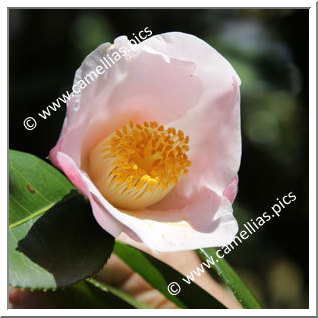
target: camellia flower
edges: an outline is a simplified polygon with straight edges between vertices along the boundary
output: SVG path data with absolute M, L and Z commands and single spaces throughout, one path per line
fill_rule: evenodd
M 102 228 L 116 237 L 123 232 L 156 251 L 169 251 L 188 250 L 213 246 L 224 246 L 232 241 L 238 229 L 237 223 L 233 215 L 232 204 L 237 192 L 237 176 L 241 155 L 240 110 L 240 79 L 232 67 L 217 51 L 197 37 L 183 33 L 173 32 L 151 37 L 137 45 L 132 46 L 125 35 L 115 39 L 114 44 L 104 43 L 87 56 L 76 73 L 73 88 L 76 94 L 67 104 L 67 114 L 59 141 L 49 154 L 52 162 L 63 171 L 78 189 L 89 198 L 95 218 Z M 88 74 L 93 81 L 88 85 L 84 84 Z M 106 62 L 107 57 L 112 60 L 112 64 Z

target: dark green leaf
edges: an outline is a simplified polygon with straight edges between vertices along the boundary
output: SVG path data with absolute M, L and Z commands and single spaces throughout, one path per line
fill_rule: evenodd
M 129 309 L 136 308 L 130 304 L 130 303 L 110 292 L 106 292 L 86 281 L 83 281 L 72 286 L 54 291 L 49 291 L 45 292 L 41 291 L 24 291 L 24 295 L 13 304 L 14 308 L 39 309 L 120 309 Z
M 186 283 L 181 279 L 185 277 L 168 265 L 155 258 L 150 255 L 124 243 L 116 241 L 114 251 L 121 259 L 135 271 L 144 278 L 147 282 L 173 302 L 182 308 L 226 308 L 209 294 L 193 282 L 189 284 Z M 173 295 L 168 292 L 168 285 L 173 282 L 178 283 L 181 289 L 180 293 Z M 176 290 L 175 286 L 172 290 Z
M 78 195 L 71 199 L 65 204 L 59 204 L 48 211 L 37 220 L 23 239 L 19 241 L 17 249 L 10 258 L 10 269 L 15 271 L 15 282 L 9 281 L 12 285 L 17 286 L 35 288 L 53 288 L 70 285 L 88 277 L 100 270 L 112 252 L 114 242 L 114 238 L 102 229 L 97 223 L 93 217 L 89 203 L 82 196 Z M 46 276 L 42 286 L 41 281 L 36 285 L 32 282 L 33 276 L 38 274 L 36 270 L 25 271 L 18 261 L 21 261 L 21 257 L 28 258 L 28 262 L 32 261 L 37 267 L 39 266 L 44 269 L 53 276 L 54 280 L 48 284 Z M 24 277 L 28 274 L 32 275 L 32 277 Z M 19 230 L 15 228 L 12 230 Z
M 227 262 L 224 258 L 220 258 L 218 257 L 214 248 L 207 248 L 198 250 L 197 251 L 202 260 L 206 261 L 206 259 L 213 259 L 215 265 L 208 269 L 209 272 L 214 271 L 218 274 L 227 286 L 231 289 L 235 296 L 244 308 L 255 309 L 260 309 L 261 307 L 255 297 L 252 293 L 233 269 Z
M 64 290 L 68 293 L 61 291 L 61 296 L 65 297 L 66 295 L 69 304 L 68 308 L 99 309 L 131 309 L 136 308 L 128 302 L 114 294 L 110 292 L 106 292 L 99 288 L 88 282 L 84 281 L 79 283 L 74 286 L 75 288 L 71 287 Z
M 104 264 L 112 251 L 114 239 L 100 228 L 93 217 L 90 206 L 86 200 L 74 190 L 74 186 L 59 171 L 35 156 L 17 151 L 11 150 L 9 154 L 9 280 L 10 286 L 36 289 L 53 289 L 60 286 L 68 286 L 88 277 L 98 271 Z
M 128 302 L 121 298 L 110 292 L 106 292 L 99 288 L 88 282 L 84 281 L 77 284 L 64 290 L 60 291 L 60 299 L 63 299 L 63 301 L 65 308 L 95 309 L 131 309 L 136 308 Z
M 34 218 L 44 213 L 52 207 L 75 188 L 58 170 L 42 160 L 30 154 L 12 150 L 10 150 L 9 155 L 9 227 L 12 228 Z
M 27 233 L 34 223 L 38 217 L 30 220 L 20 225 L 9 230 L 9 282 L 11 286 L 17 287 L 40 288 L 44 289 L 53 288 L 56 286 L 55 281 L 53 275 L 40 266 L 34 263 L 22 253 L 15 251 L 19 240 L 25 237 Z
M 90 278 L 91 279 L 87 279 L 87 281 L 96 287 L 104 291 L 105 292 L 110 293 L 114 295 L 123 300 L 135 308 L 142 309 L 150 309 L 151 307 L 144 304 L 139 301 L 130 295 L 114 287 L 104 283 L 102 283 Z

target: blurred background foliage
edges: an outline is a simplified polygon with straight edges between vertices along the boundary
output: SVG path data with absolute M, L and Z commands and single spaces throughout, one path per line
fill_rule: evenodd
M 26 131 L 23 126 L 24 117 L 34 116 L 63 93 L 71 88 L 74 74 L 84 57 L 103 42 L 112 42 L 115 37 L 125 34 L 130 37 L 147 26 L 156 34 L 172 31 L 181 31 L 196 35 L 209 43 L 228 59 L 237 71 L 242 81 L 241 91 L 242 95 L 241 113 L 242 119 L 243 153 L 241 166 L 239 192 L 233 208 L 241 226 L 251 218 L 255 218 L 268 210 L 280 198 L 292 190 L 298 199 L 281 212 L 281 217 L 269 221 L 256 233 L 229 254 L 228 259 L 258 297 L 266 308 L 308 308 L 308 245 L 309 241 L 308 230 L 308 142 L 309 138 L 308 111 L 308 59 L 309 11 L 304 9 L 162 9 L 132 9 L 34 10 L 10 9 L 9 14 L 9 78 L 10 90 L 9 129 L 9 144 L 10 148 L 32 153 L 42 158 L 46 157 L 58 138 L 65 114 L 65 107 L 52 115 L 49 119 L 40 121 L 35 131 Z

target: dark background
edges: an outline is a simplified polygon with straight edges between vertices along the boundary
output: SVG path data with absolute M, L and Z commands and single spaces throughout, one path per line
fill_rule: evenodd
M 11 9 L 9 15 L 9 96 L 10 100 L 9 117 L 9 147 L 45 158 L 58 139 L 65 114 L 65 106 L 47 119 L 38 121 L 38 126 L 32 131 L 27 131 L 23 126 L 23 120 L 29 116 L 39 118 L 37 114 L 72 86 L 74 74 L 84 57 L 103 42 L 112 42 L 116 36 L 125 35 L 131 38 L 147 26 L 156 34 L 172 31 L 180 31 L 196 35 L 209 43 L 231 62 L 242 80 L 242 101 L 241 105 L 243 149 L 238 196 L 233 207 L 240 226 L 251 218 L 255 219 L 272 206 L 280 198 L 292 190 L 298 199 L 281 212 L 281 216 L 270 221 L 231 253 L 227 258 L 266 308 L 308 308 L 308 195 L 308 143 L 309 139 L 308 108 L 308 81 L 309 11 L 304 9 L 221 9 L 172 9 L 74 10 L 34 10 Z

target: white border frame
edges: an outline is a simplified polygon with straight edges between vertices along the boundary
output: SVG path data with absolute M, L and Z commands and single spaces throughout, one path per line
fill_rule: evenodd
M 7 262 L 1 262 L 0 299 L 0 316 L 15 316 L 74 316 L 121 316 L 125 315 L 134 316 L 161 316 L 165 315 L 184 316 L 205 316 L 209 315 L 218 316 L 270 316 L 274 315 L 281 316 L 316 316 L 316 196 L 316 1 L 283 1 L 279 0 L 255 1 L 242 1 L 238 2 L 225 0 L 219 1 L 197 0 L 186 4 L 177 0 L 165 0 L 149 2 L 137 0 L 133 3 L 128 0 L 123 1 L 119 0 L 115 1 L 89 0 L 90 7 L 83 1 L 59 0 L 49 0 L 45 2 L 38 0 L 32 0 L 27 3 L 29 7 L 37 7 L 52 8 L 59 7 L 63 8 L 75 6 L 89 8 L 108 8 L 131 7 L 132 3 L 135 7 L 163 7 L 172 8 L 184 7 L 225 8 L 233 6 L 233 8 L 309 8 L 309 25 L 310 29 L 309 40 L 309 60 L 310 64 L 309 81 L 310 92 L 309 99 L 309 166 L 310 170 L 309 185 L 309 214 L 310 218 L 309 229 L 309 271 L 310 275 L 309 288 L 309 309 L 266 309 L 258 310 L 252 309 L 248 310 L 244 309 L 221 310 L 215 309 L 196 309 L 172 310 L 166 309 L 160 310 L 152 309 L 146 310 L 128 309 L 71 309 L 67 310 L 57 309 L 7 309 Z M 2 121 L 0 128 L 1 137 L 7 135 L 8 127 L 6 121 L 8 114 L 4 105 L 8 105 L 8 88 L 7 73 L 1 72 L 1 94 L 3 103 L 0 109 Z M 0 20 L 1 40 L 8 45 L 7 39 L 8 29 L 7 13 L 8 7 L 25 7 L 26 2 L 22 0 L 5 1 L 5 6 L 1 6 Z M 1 255 L 7 255 L 7 214 L 2 211 L 1 216 L 2 231 L 0 231 Z M 1 202 L 7 202 L 8 188 L 7 181 L 7 173 L 2 168 L 0 181 L 7 191 L 1 191 Z M 0 50 L 2 70 L 7 69 L 8 48 Z M 7 167 L 7 156 L 2 149 L 3 155 L 0 159 L 1 167 Z M 3 137 L 1 140 L 2 148 L 7 150 L 8 144 Z M 6 210 L 9 208 L 6 203 Z

